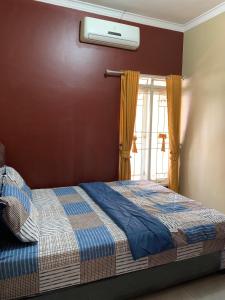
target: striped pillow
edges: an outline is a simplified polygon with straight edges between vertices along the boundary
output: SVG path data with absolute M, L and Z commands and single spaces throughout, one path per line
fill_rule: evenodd
M 4 167 L 0 167 L 0 177 L 4 175 L 6 171 L 6 168 Z
M 28 195 L 31 200 L 32 198 L 32 192 L 30 188 L 26 183 L 22 177 L 14 168 L 7 166 L 5 166 L 5 174 L 23 191 Z
M 5 173 L 5 167 L 1 167 L 0 170 L 0 196 L 1 196 L 3 181 L 3 177 L 5 176 L 3 176 Z
M 26 193 L 22 190 L 6 176 L 4 176 L 3 179 L 2 189 L 0 199 L 0 204 L 3 204 L 2 218 L 5 223 L 15 236 L 23 242 L 37 242 L 39 239 L 39 231 L 37 223 L 37 219 L 38 215 L 37 211 L 35 207 Z
M 15 236 L 14 236 L 10 230 L 6 225 L 2 219 L 2 212 L 4 207 L 1 203 L 0 206 L 0 250 L 1 252 L 1 247 L 6 245 L 7 243 L 11 243 L 16 241 L 17 240 Z

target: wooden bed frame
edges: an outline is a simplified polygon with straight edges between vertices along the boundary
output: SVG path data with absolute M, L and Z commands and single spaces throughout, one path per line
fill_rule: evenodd
M 26 299 L 45 300 L 60 300 L 62 299 L 73 300 L 77 299 L 82 300 L 108 300 L 131 299 L 146 293 L 154 292 L 187 281 L 202 277 L 216 272 L 220 270 L 220 262 L 221 256 L 219 252 L 210 254 L 168 264 L 126 274 L 86 284 L 74 286 L 57 290 L 52 292 L 42 294 Z M 0 168 L 5 162 L 5 147 L 0 142 Z

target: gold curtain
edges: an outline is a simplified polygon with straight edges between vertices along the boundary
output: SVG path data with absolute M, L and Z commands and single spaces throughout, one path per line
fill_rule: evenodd
M 167 88 L 168 113 L 169 138 L 170 159 L 169 164 L 169 188 L 177 192 L 179 187 L 179 154 L 180 132 L 180 122 L 181 100 L 181 95 L 182 77 L 177 75 L 171 75 L 166 78 Z
M 129 180 L 131 177 L 130 154 L 131 148 L 132 147 L 135 121 L 136 114 L 137 98 L 138 93 L 139 77 L 140 73 L 133 71 L 125 71 L 121 78 L 121 86 L 120 109 L 120 122 L 119 141 L 120 145 L 119 158 L 119 180 Z

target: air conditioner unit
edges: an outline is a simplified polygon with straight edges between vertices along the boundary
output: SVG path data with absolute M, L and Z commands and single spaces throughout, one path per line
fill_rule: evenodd
M 140 45 L 140 29 L 137 27 L 119 23 L 115 22 L 108 21 L 100 19 L 88 17 L 84 17 L 84 18 L 81 22 L 80 40 L 83 42 L 88 43 L 104 45 L 132 50 L 136 50 Z

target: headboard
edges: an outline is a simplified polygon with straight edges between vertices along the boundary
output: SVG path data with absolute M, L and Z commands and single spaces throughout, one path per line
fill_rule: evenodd
M 0 167 L 2 167 L 5 163 L 5 146 L 4 145 L 0 143 Z

